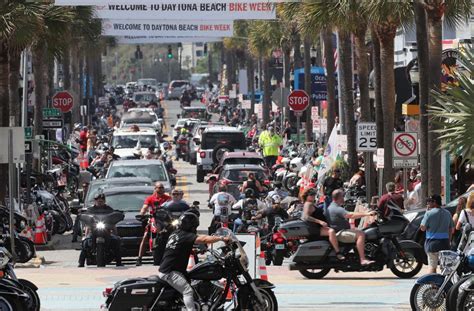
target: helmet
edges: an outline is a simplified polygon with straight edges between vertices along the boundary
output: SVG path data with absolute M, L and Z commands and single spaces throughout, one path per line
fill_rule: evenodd
M 180 132 L 182 133 L 180 134 L 185 134 L 189 131 L 185 128 L 182 128 Z
M 280 195 L 276 194 L 272 195 L 270 199 L 271 199 L 271 203 L 272 205 L 275 204 L 279 204 L 281 203 L 281 199 Z
M 179 228 L 184 231 L 189 232 L 195 233 L 197 230 L 198 225 L 199 227 L 199 219 L 197 215 L 193 212 L 185 212 L 179 219 Z
M 249 188 L 247 188 L 244 193 L 246 198 L 253 198 L 255 195 L 255 191 L 253 189 Z
M 302 160 L 303 159 L 298 157 L 293 159 L 290 162 L 290 169 L 294 172 L 299 172 L 303 166 Z

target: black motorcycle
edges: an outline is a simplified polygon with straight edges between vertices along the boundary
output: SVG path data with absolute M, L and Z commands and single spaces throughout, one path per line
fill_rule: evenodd
M 233 310 L 259 310 L 274 311 L 278 310 L 278 304 L 273 291 L 274 285 L 265 280 L 257 279 L 252 279 L 248 271 L 248 258 L 241 244 L 228 228 L 222 228 L 217 231 L 218 236 L 232 236 L 232 242 L 218 249 L 221 251 L 210 250 L 210 259 L 196 265 L 188 274 L 194 293 L 195 301 L 199 306 L 198 310 L 223 310 L 229 290 L 232 296 Z M 132 310 L 182 310 L 184 306 L 182 295 L 157 276 L 152 276 L 147 278 L 137 278 L 129 279 L 116 283 L 114 287 L 105 290 L 104 294 L 106 301 L 105 307 L 110 311 Z M 219 281 L 225 279 L 224 283 Z
M 83 224 L 91 229 L 92 236 L 91 234 L 92 243 L 91 247 L 83 245 L 87 250 L 87 258 L 86 256 L 87 265 L 93 265 L 95 264 L 99 267 L 104 267 L 115 259 L 115 255 L 110 246 L 111 238 L 111 232 L 117 223 L 124 219 L 124 213 L 117 211 L 107 214 L 82 214 L 78 216 L 80 220 Z
M 399 241 L 397 237 L 404 231 L 409 222 L 399 210 L 391 209 L 390 215 L 386 217 L 379 216 L 377 221 L 364 230 L 366 240 L 365 245 L 365 251 L 367 259 L 375 261 L 372 265 L 362 266 L 354 244 L 339 243 L 342 253 L 346 260 L 338 260 L 335 252 L 327 239 L 312 240 L 312 230 L 319 230 L 319 227 L 313 226 L 301 220 L 295 220 L 284 223 L 280 228 L 280 232 L 289 240 L 305 238 L 309 240 L 300 245 L 292 258 L 293 262 L 290 265 L 290 270 L 297 270 L 304 276 L 311 279 L 321 279 L 333 269 L 337 272 L 351 272 L 382 271 L 386 265 L 397 276 L 401 278 L 410 278 L 416 275 L 422 268 L 423 264 L 427 264 L 427 258 L 422 246 L 410 240 Z
M 40 311 L 40 299 L 37 293 L 38 288 L 30 281 L 23 279 L 18 279 L 13 269 L 12 257 L 9 251 L 4 247 L 0 247 L 0 310 L 5 311 Z
M 14 241 L 15 249 L 16 261 L 20 263 L 25 263 L 32 259 L 36 255 L 34 243 L 27 238 L 19 235 L 19 233 L 24 225 L 28 221 L 21 215 L 15 212 L 14 217 L 15 222 L 14 225 Z M 9 229 L 9 211 L 6 207 L 0 206 L 0 219 L 1 223 L 0 232 L 0 245 L 4 246 L 10 253 L 12 252 L 11 241 Z

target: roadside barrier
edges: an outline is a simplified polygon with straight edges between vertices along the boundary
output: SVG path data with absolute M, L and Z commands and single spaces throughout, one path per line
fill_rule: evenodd
M 47 238 L 46 234 L 45 225 L 44 215 L 40 215 L 35 222 L 35 231 L 34 244 L 41 245 L 47 244 Z

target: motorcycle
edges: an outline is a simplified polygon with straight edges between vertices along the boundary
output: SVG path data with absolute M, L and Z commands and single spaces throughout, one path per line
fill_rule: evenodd
M 283 262 L 284 258 L 289 258 L 297 250 L 298 246 L 298 240 L 287 240 L 279 229 L 283 222 L 282 217 L 275 217 L 275 225 L 270 233 L 265 237 L 261 239 L 267 242 L 261 244 L 265 246 L 264 248 L 266 265 L 270 265 L 273 261 L 274 266 L 281 266 Z
M 397 237 L 404 231 L 409 222 L 399 210 L 391 209 L 390 214 L 386 217 L 379 216 L 375 222 L 363 230 L 366 238 L 365 247 L 366 258 L 376 262 L 367 266 L 360 265 L 359 257 L 356 252 L 354 244 L 339 243 L 341 249 L 341 253 L 345 256 L 345 260 L 338 260 L 335 252 L 327 240 L 315 240 L 311 239 L 313 229 L 311 225 L 301 220 L 292 220 L 281 225 L 280 232 L 289 240 L 299 240 L 304 237 L 309 240 L 300 245 L 292 258 L 293 262 L 289 265 L 290 270 L 297 270 L 304 276 L 310 279 L 321 279 L 333 269 L 337 272 L 350 272 L 383 271 L 385 264 L 397 276 L 401 278 L 410 278 L 416 275 L 422 268 L 423 264 L 427 264 L 427 259 L 423 249 L 419 244 L 410 240 L 399 241 Z
M 92 247 L 82 246 L 88 249 L 86 258 L 87 262 L 87 265 L 93 265 L 95 264 L 99 267 L 104 267 L 115 259 L 115 255 L 109 246 L 111 235 L 110 231 L 116 224 L 124 219 L 124 214 L 121 212 L 115 211 L 108 214 L 82 214 L 78 216 L 80 220 L 83 224 L 91 229 Z
M 466 252 L 469 247 L 470 249 L 470 244 L 474 242 L 474 233 L 470 224 L 464 225 L 462 236 L 458 246 L 457 252 L 451 251 L 440 251 L 439 257 L 440 261 L 441 274 L 430 274 L 422 276 L 417 280 L 410 293 L 410 303 L 413 310 L 438 310 L 438 308 L 444 307 L 450 299 L 449 296 L 455 297 L 460 286 L 452 287 L 457 283 L 462 280 L 464 275 L 474 273 L 474 255 Z M 457 301 L 453 302 L 454 298 L 451 298 L 450 309 L 456 310 Z
M 40 299 L 37 292 L 38 288 L 30 281 L 23 279 L 18 279 L 13 269 L 12 256 L 8 250 L 4 247 L 0 247 L 0 310 L 5 311 L 40 311 Z
M 188 152 L 189 146 L 189 141 L 188 137 L 184 135 L 180 135 L 177 140 L 176 145 L 176 157 L 179 161 L 179 157 L 183 159 L 183 161 L 188 161 L 189 155 L 189 150 Z
M 32 259 L 36 254 L 34 243 L 27 238 L 19 235 L 23 223 L 24 225 L 27 221 L 22 215 L 15 213 L 14 217 L 15 221 L 14 240 L 15 249 L 15 253 L 17 257 L 17 262 L 21 263 L 25 263 Z M 0 218 L 2 225 L 0 235 L 0 245 L 4 246 L 10 252 L 12 252 L 11 242 L 9 228 L 9 210 L 5 207 L 1 206 L 0 209 Z
M 468 311 L 473 310 L 474 306 L 474 276 L 470 275 L 465 276 L 458 282 L 452 286 L 448 293 L 447 310 L 450 311 Z
M 232 295 L 233 310 L 258 310 L 277 311 L 278 303 L 273 291 L 274 285 L 265 280 L 257 279 L 252 279 L 248 271 L 249 260 L 242 245 L 229 229 L 223 228 L 218 230 L 216 234 L 222 236 L 230 236 L 232 240 L 228 245 L 220 247 L 218 251 L 211 249 L 207 260 L 196 265 L 188 274 L 195 298 L 196 310 L 223 310 L 228 292 Z M 106 301 L 102 309 L 110 311 L 129 310 L 182 310 L 184 306 L 182 295 L 155 275 L 147 278 L 133 278 L 116 283 L 113 288 L 105 289 L 104 294 Z M 225 282 L 219 281 L 225 278 Z

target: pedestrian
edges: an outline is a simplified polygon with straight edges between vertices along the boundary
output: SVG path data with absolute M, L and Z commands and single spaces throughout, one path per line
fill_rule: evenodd
M 417 184 L 415 184 L 413 191 L 408 194 L 408 199 L 406 203 L 406 209 L 409 210 L 417 209 L 422 208 L 421 195 L 421 174 L 417 174 L 416 178 Z
M 427 210 L 420 225 L 420 229 L 426 232 L 425 251 L 428 256 L 429 273 L 436 273 L 438 262 L 438 256 L 440 251 L 450 249 L 450 242 L 454 229 L 454 224 L 450 212 L 441 207 L 441 195 L 434 194 L 426 200 Z
M 323 192 L 325 196 L 325 210 L 329 206 L 332 201 L 332 194 L 335 190 L 344 188 L 343 187 L 343 182 L 341 178 L 341 171 L 339 168 L 335 167 L 332 172 L 331 176 L 326 178 L 323 183 Z
M 269 126 L 267 130 L 261 133 L 259 139 L 259 145 L 263 151 L 263 155 L 268 168 L 272 168 L 276 162 L 279 154 L 279 150 L 282 145 L 282 140 L 281 136 L 276 133 L 273 126 Z
M 79 142 L 81 151 L 85 153 L 87 149 L 87 143 L 88 131 L 88 127 L 84 126 L 81 131 L 79 135 Z
M 456 230 L 460 230 L 464 225 L 469 224 L 474 225 L 474 192 L 471 192 L 468 197 L 464 209 L 460 212 L 458 220 L 456 224 Z
M 394 179 L 395 187 L 396 185 L 395 191 L 398 193 L 403 193 L 404 189 L 403 182 L 403 170 L 402 172 L 401 170 L 397 172 Z
M 283 137 L 286 139 L 287 143 L 290 139 L 291 141 L 292 128 L 290 122 L 287 120 L 285 120 L 284 128 L 283 133 Z
M 466 197 L 459 197 L 456 209 L 454 214 L 452 218 L 453 222 L 456 226 L 455 232 L 453 235 L 452 241 L 451 245 L 454 250 L 456 249 L 459 243 L 459 241 L 462 235 L 461 228 L 458 229 L 458 226 L 457 226 L 459 218 L 461 213 L 465 213 L 466 203 L 467 200 Z M 469 217 L 466 219 L 469 220 Z
M 404 208 L 404 199 L 402 195 L 397 192 L 396 191 L 396 187 L 395 183 L 391 182 L 387 182 L 386 187 L 387 193 L 382 196 L 378 202 L 377 207 L 382 214 L 382 215 L 387 216 L 390 212 L 390 208 L 388 207 L 396 208 L 403 212 Z

